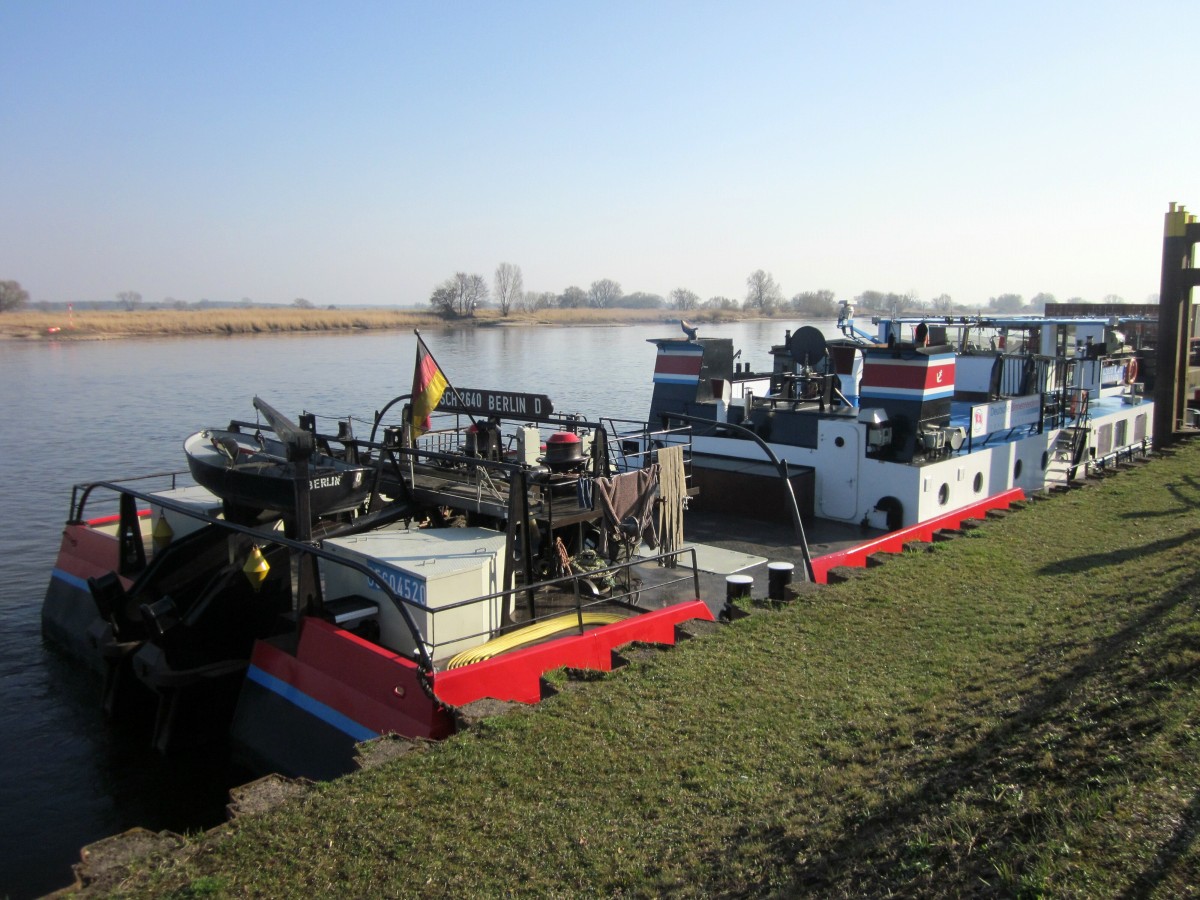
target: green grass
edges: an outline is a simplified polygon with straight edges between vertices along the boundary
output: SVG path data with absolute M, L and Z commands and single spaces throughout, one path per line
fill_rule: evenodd
M 771 896 L 1195 896 L 1200 879 L 1196 832 L 1200 817 L 1200 561 L 1200 450 L 1199 443 L 1088 488 L 1038 503 L 925 553 L 904 553 L 867 576 L 817 592 L 779 612 L 762 612 L 529 709 L 491 720 L 432 749 L 320 787 L 277 810 L 189 840 L 184 852 L 133 873 L 123 890 L 141 895 L 564 896 L 740 895 Z

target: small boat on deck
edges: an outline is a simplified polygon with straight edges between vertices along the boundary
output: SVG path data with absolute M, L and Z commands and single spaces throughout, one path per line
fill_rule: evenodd
M 292 514 L 296 507 L 296 480 L 300 477 L 306 478 L 312 512 L 318 516 L 353 510 L 365 500 L 371 488 L 370 471 L 364 466 L 324 454 L 316 454 L 308 462 L 306 472 L 301 477 L 296 463 L 288 459 L 287 449 L 281 441 L 261 435 L 221 429 L 206 429 L 188 436 L 183 445 L 191 475 L 196 482 L 224 501 L 228 509 L 240 512 L 242 518 L 253 518 L 265 512 Z
M 310 429 L 301 428 L 257 396 L 253 405 L 268 419 L 269 438 L 259 426 L 248 434 L 236 420 L 226 429 L 207 429 L 194 433 L 184 441 L 184 450 L 193 480 L 223 500 L 227 519 L 249 523 L 267 513 L 295 519 L 299 505 L 305 507 L 309 516 L 333 515 L 357 509 L 367 497 L 371 488 L 370 470 L 360 463 L 348 429 L 337 437 L 345 448 L 340 456 L 332 452 L 330 439 L 317 440 L 314 423 Z

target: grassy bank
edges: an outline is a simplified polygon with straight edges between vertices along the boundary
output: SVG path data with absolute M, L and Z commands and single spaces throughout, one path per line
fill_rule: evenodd
M 486 310 L 471 319 L 446 320 L 430 313 L 414 310 L 334 310 L 283 308 L 252 308 L 242 309 L 102 311 L 60 312 L 11 312 L 0 315 L 0 339 L 37 341 L 86 340 L 142 337 L 308 333 L 344 333 L 434 327 L 489 327 L 515 325 L 588 325 L 675 321 L 678 315 L 670 310 L 590 309 L 546 310 L 534 312 L 515 312 L 504 318 L 496 310 Z M 693 317 L 698 322 L 709 322 L 741 317 L 739 313 L 701 313 Z
M 301 800 L 189 841 L 182 853 L 136 873 L 122 888 L 132 894 L 427 896 L 801 895 L 816 896 L 1179 896 L 1196 893 L 1200 878 L 1196 831 L 1200 818 L 1200 560 L 1200 445 L 1190 445 L 1151 464 L 1027 508 L 927 552 L 906 553 L 864 577 L 806 595 L 780 612 L 763 612 L 507 717 L 413 756 L 317 788 Z

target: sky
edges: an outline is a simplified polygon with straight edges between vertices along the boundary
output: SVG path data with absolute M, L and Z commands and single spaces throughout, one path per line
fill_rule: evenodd
M 104 300 L 134 290 L 147 302 L 212 300 L 352 306 L 424 303 L 438 283 L 460 271 L 491 277 L 501 261 L 521 266 L 526 290 L 555 292 L 607 278 L 632 291 L 745 298 L 749 273 L 766 269 L 785 294 L 830 289 L 841 299 L 878 289 L 978 306 L 1003 293 L 1142 302 L 1158 291 L 1164 214 L 1172 200 L 1200 212 L 1200 81 L 1196 80 L 1200 6 L 1187 2 L 753 2 L 405 2 L 0 0 L 0 279 L 19 281 L 35 302 Z

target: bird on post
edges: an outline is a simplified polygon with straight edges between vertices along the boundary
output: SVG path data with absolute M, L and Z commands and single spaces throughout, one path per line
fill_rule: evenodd
M 682 329 L 689 341 L 694 341 L 697 337 L 697 328 L 688 323 L 686 320 L 681 319 L 680 324 Z

